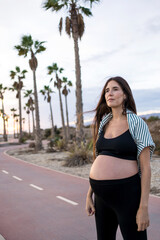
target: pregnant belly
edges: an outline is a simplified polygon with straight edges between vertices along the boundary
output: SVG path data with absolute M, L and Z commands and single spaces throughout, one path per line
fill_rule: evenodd
M 90 172 L 90 178 L 98 180 L 99 180 L 120 179 L 129 177 L 137 173 L 138 171 L 137 161 L 131 160 L 133 161 L 129 160 L 123 159 L 110 156 L 103 155 L 99 155 L 95 160 L 92 165 Z

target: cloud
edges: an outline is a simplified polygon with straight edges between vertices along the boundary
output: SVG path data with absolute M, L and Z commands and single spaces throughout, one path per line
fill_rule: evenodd
M 160 33 L 160 15 L 157 16 L 153 18 L 148 21 L 147 20 L 146 28 L 148 33 L 156 33 L 154 34 Z
M 92 55 L 91 57 L 84 59 L 81 60 L 82 64 L 89 63 L 95 61 L 102 61 L 107 58 L 108 60 L 108 57 L 112 56 L 118 53 L 122 50 L 126 48 L 128 44 L 123 44 L 122 46 L 121 44 L 118 48 L 110 50 L 107 50 L 98 54 Z

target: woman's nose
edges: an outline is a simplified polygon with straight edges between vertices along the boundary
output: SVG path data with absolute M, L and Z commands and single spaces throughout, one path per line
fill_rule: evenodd
M 108 93 L 108 95 L 112 95 L 113 93 L 111 89 Z

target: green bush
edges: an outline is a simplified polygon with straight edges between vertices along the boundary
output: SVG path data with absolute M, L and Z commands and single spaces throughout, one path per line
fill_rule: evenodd
M 157 116 L 152 116 L 148 118 L 147 121 L 149 122 L 153 121 L 160 120 L 160 118 Z

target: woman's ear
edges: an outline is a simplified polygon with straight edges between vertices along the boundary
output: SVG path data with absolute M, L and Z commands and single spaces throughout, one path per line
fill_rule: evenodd
M 127 97 L 124 93 L 124 100 L 128 99 L 127 98 Z

